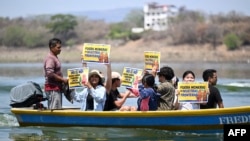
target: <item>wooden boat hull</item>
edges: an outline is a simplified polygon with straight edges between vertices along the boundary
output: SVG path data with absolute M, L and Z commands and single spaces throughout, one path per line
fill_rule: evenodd
M 127 112 L 123 111 L 103 111 L 99 112 L 95 111 L 81 111 L 77 109 L 48 110 L 36 110 L 25 108 L 12 108 L 11 110 L 16 116 L 20 126 L 64 126 L 62 127 L 71 126 L 96 127 L 106 127 L 129 128 L 150 128 L 166 130 L 173 131 L 177 131 L 197 133 L 223 133 L 223 125 L 228 124 L 250 124 L 250 106 L 243 106 L 241 107 L 218 109 L 195 110 L 185 111 L 150 111 L 142 112 L 136 111 L 132 112 L 128 111 Z

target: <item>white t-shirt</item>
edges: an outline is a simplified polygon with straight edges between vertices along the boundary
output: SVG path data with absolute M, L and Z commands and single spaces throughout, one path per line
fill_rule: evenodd
M 180 103 L 179 108 L 179 110 L 187 110 L 200 109 L 200 104 L 196 103 L 184 102 L 186 103 Z

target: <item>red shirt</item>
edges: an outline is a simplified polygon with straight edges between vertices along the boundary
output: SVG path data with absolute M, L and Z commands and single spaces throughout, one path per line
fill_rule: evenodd
M 51 51 L 46 57 L 44 61 L 44 68 L 45 84 L 45 91 L 56 90 L 61 90 L 62 84 L 62 82 L 56 80 L 54 76 L 54 74 L 58 75 L 62 77 L 63 77 L 63 75 L 61 69 L 61 64 L 57 56 L 55 56 Z

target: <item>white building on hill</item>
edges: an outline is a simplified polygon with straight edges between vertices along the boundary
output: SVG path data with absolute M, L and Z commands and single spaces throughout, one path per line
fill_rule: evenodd
M 151 3 L 145 4 L 143 9 L 144 13 L 144 29 L 147 30 L 151 29 L 156 31 L 160 31 L 165 30 L 168 28 L 168 18 L 173 12 L 172 13 L 171 8 L 175 8 L 175 6 L 171 5 L 157 5 L 159 4 L 152 2 L 154 3 Z

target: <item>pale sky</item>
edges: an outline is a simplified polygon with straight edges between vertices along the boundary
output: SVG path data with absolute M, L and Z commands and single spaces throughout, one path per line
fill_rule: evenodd
M 95 0 L 0 0 L 0 17 L 11 17 L 9 18 L 24 16 L 24 17 L 32 15 L 49 14 L 54 14 L 72 12 L 92 11 L 97 10 L 107 10 L 118 8 L 139 7 L 137 8 L 143 7 L 144 4 L 150 2 L 156 2 L 160 4 L 172 4 L 178 6 L 176 7 L 184 6 L 188 9 L 193 10 L 198 10 L 203 11 L 209 14 L 212 13 L 226 13 L 233 10 L 239 12 L 243 13 L 246 15 L 250 15 L 250 0 L 153 0 Z

